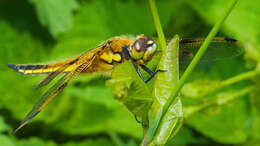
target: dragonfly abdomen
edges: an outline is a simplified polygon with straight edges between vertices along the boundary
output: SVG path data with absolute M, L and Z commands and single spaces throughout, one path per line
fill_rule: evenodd
M 24 75 L 32 75 L 47 74 L 55 71 L 62 66 L 67 65 L 68 65 L 64 71 L 62 72 L 70 72 L 76 64 L 73 64 L 78 61 L 78 58 L 76 57 L 74 57 L 72 58 L 58 62 L 50 64 L 37 64 L 33 65 L 31 64 L 17 64 L 19 65 L 12 64 L 8 64 L 8 67 L 14 69 L 15 71 Z
M 54 71 L 54 68 L 49 66 L 50 65 L 20 65 L 8 64 L 8 67 L 13 69 L 17 72 L 25 75 L 40 74 L 49 73 Z
M 8 67 L 14 69 L 15 71 L 24 75 L 33 75 L 46 74 L 51 73 L 57 70 L 60 66 L 64 65 L 65 64 L 58 63 L 56 64 L 51 64 L 35 65 L 20 65 L 8 64 Z M 69 64 L 69 65 L 63 72 L 63 73 L 68 72 L 70 72 L 73 68 L 74 66 Z

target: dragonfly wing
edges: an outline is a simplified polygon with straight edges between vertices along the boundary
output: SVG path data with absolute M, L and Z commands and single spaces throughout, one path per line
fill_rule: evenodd
M 203 56 L 201 60 L 202 61 L 213 61 L 231 58 L 239 56 L 243 53 L 243 50 L 237 42 L 237 40 L 229 38 L 217 37 L 215 38 L 214 38 L 210 45 L 209 45 L 207 50 Z M 205 40 L 205 38 L 199 38 L 195 39 L 182 39 L 180 42 L 180 56 L 181 62 L 186 63 L 184 62 L 189 62 L 197 52 L 200 47 Z
M 94 55 L 90 61 L 87 61 L 76 67 L 75 68 L 73 71 L 67 73 L 58 80 L 55 85 L 54 85 L 46 92 L 45 93 L 38 102 L 32 109 L 20 125 L 14 132 L 15 133 L 24 126 L 33 118 L 43 109 L 61 92 L 68 84 L 72 79 L 82 71 L 90 66 L 95 59 L 95 57 Z
M 51 73 L 44 79 L 38 83 L 35 87 L 35 89 L 37 89 L 42 87 L 48 84 L 49 83 L 56 77 L 60 74 L 64 72 L 67 68 L 75 63 L 80 59 L 82 55 L 76 58 L 70 62 L 66 64 L 65 64 L 57 69 L 57 70 Z

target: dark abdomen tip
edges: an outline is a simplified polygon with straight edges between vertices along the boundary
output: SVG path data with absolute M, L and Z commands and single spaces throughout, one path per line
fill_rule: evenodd
M 8 67 L 13 69 L 16 70 L 17 70 L 17 66 L 13 64 L 8 64 Z

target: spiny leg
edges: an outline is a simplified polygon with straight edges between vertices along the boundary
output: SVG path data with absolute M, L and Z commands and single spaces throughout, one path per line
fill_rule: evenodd
M 146 81 L 141 73 L 139 67 L 138 69 L 138 65 L 134 62 L 132 60 L 132 63 L 134 66 L 137 73 L 142 80 L 146 83 Z
M 137 123 L 143 123 L 136 117 L 138 116 L 134 115 L 135 117 L 135 121 L 136 119 Z
M 131 57 L 128 50 L 127 51 L 127 46 L 122 46 L 122 48 L 124 55 L 127 61 L 128 60 L 130 59 L 135 68 L 136 71 L 140 78 L 146 83 L 152 79 L 158 72 L 166 72 L 166 70 L 157 70 L 154 72 L 149 69 L 149 68 L 144 65 L 135 63 L 135 62 Z M 139 70 L 138 65 L 140 65 L 142 69 L 148 73 L 149 75 L 150 73 L 150 77 L 146 80 L 144 78 L 142 74 L 141 73 L 140 68 Z
M 155 73 L 149 69 L 149 68 L 142 64 L 140 64 L 141 68 L 149 74 L 152 75 Z
M 151 75 L 150 76 L 147 80 L 143 81 L 146 83 L 150 81 L 158 72 L 166 72 L 166 70 L 157 70 Z
M 131 57 L 127 48 L 129 47 L 127 46 L 122 46 L 122 48 L 124 56 L 125 59 L 128 60 L 130 59 L 135 68 L 136 71 L 140 78 L 145 82 L 145 80 L 142 74 L 141 73 L 139 68 L 138 67 L 138 66 Z
M 159 69 L 154 72 L 149 69 L 149 68 L 144 65 L 140 64 L 141 68 L 149 74 L 150 74 L 150 77 L 146 80 L 143 81 L 146 83 L 152 79 L 158 72 L 166 72 L 166 70 L 161 70 Z

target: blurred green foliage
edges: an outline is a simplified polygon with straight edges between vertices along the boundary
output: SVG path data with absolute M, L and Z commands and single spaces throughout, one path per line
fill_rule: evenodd
M 37 14 L 39 20 L 42 25 L 47 27 L 52 35 L 54 36 L 52 37 L 56 37 L 60 34 L 67 31 L 70 27 L 71 28 L 73 20 L 73 11 L 77 10 L 78 8 L 78 6 L 77 1 L 73 0 L 55 0 L 57 1 L 47 0 L 43 1 L 39 0 L 31 0 L 31 2 L 34 6 L 36 10 Z
M 111 37 L 121 35 L 132 35 L 145 34 L 156 38 L 152 16 L 147 1 L 127 0 L 103 0 L 99 1 L 89 0 L 62 0 L 50 1 L 30 0 L 26 1 L 14 0 L 1 0 L 0 5 L 0 117 L 0 145 L 10 146 L 15 145 L 45 145 L 49 146 L 60 145 L 117 145 L 119 140 L 126 145 L 137 145 L 142 139 L 142 128 L 133 115 L 121 104 L 113 98 L 112 90 L 104 84 L 108 78 L 98 75 L 81 75 L 73 82 L 36 118 L 16 135 L 11 134 L 12 129 L 16 128 L 21 121 L 39 98 L 43 91 L 36 92 L 32 89 L 44 76 L 22 76 L 7 68 L 8 63 L 22 64 L 55 61 L 70 57 L 79 54 L 92 48 L 101 42 Z M 222 28 L 218 36 L 226 36 L 238 39 L 245 49 L 245 55 L 240 57 L 213 62 L 202 62 L 182 90 L 184 109 L 186 113 L 184 126 L 179 133 L 169 144 L 187 145 L 191 144 L 198 145 L 226 144 L 255 145 L 260 144 L 260 110 L 259 91 L 249 88 L 259 84 L 259 78 L 253 77 L 222 89 L 205 97 L 200 96 L 204 91 L 213 89 L 222 81 L 251 70 L 258 70 L 260 59 L 260 12 L 258 7 L 260 2 L 256 0 L 244 1 L 240 0 Z M 156 2 L 162 25 L 167 38 L 171 38 L 174 34 L 178 34 L 182 37 L 200 37 L 205 36 L 221 14 L 229 1 L 225 0 L 195 0 L 165 0 Z

